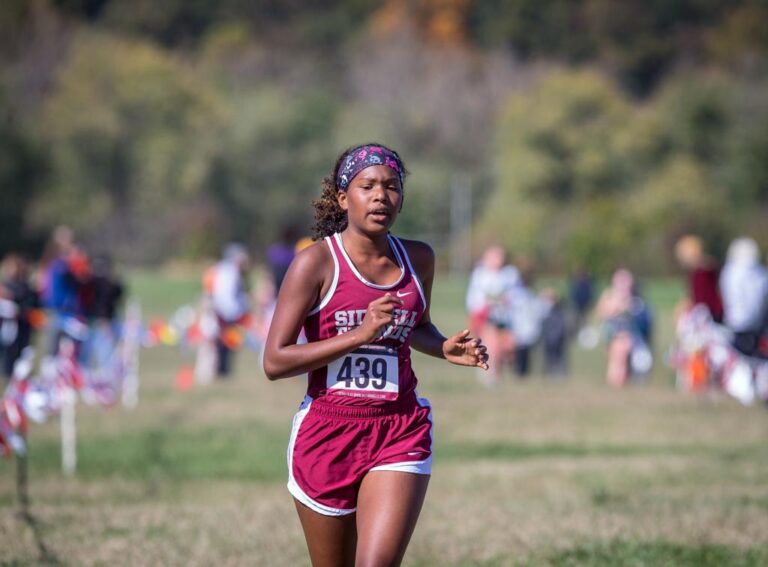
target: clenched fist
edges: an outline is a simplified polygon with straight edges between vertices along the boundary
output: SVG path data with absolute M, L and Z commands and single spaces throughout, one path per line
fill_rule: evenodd
M 402 305 L 402 300 L 387 292 L 384 296 L 369 303 L 361 325 L 357 331 L 367 344 L 379 337 L 384 327 L 392 322 L 394 314 L 394 310 L 397 306 Z

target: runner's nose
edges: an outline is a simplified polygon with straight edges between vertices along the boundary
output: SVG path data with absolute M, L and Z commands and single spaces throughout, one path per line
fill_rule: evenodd
M 387 192 L 385 186 L 378 184 L 373 187 L 373 197 L 375 201 L 382 202 L 386 202 L 387 198 Z

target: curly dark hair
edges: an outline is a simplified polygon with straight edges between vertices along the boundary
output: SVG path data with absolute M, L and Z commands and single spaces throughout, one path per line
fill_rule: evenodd
M 314 209 L 314 222 L 312 229 L 314 240 L 320 240 L 337 232 L 343 231 L 347 226 L 347 213 L 339 205 L 337 199 L 338 187 L 336 182 L 338 171 L 346 157 L 351 153 L 367 145 L 376 145 L 389 149 L 386 145 L 373 142 L 356 145 L 344 150 L 339 156 L 332 171 L 321 180 L 321 195 L 319 199 L 313 201 L 312 205 Z M 404 164 L 403 177 L 407 174 Z

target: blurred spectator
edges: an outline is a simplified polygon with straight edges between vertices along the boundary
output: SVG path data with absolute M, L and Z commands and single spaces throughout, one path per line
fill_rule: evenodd
M 116 317 L 119 304 L 124 292 L 123 284 L 114 273 L 112 259 L 107 255 L 99 255 L 94 257 L 91 266 L 91 276 L 87 286 L 89 295 L 87 303 L 87 313 L 90 319 L 97 320 L 113 321 Z
M 650 344 L 652 325 L 652 319 L 649 307 L 638 293 L 633 274 L 624 268 L 614 272 L 610 285 L 602 294 L 597 305 L 597 315 L 604 323 L 604 328 L 608 345 L 608 363 L 606 376 L 609 384 L 618 387 L 627 383 L 632 373 L 644 375 L 650 370 L 652 363 Z
M 252 329 L 255 335 L 259 352 L 263 355 L 263 350 L 266 340 L 276 304 L 276 295 L 272 278 L 262 275 L 256 283 L 255 289 L 252 293 L 253 309 L 253 320 Z
M 542 322 L 542 343 L 544 354 L 544 371 L 547 376 L 563 378 L 567 376 L 567 320 L 564 302 L 560 294 L 555 289 L 549 288 L 543 291 L 541 295 L 545 308 L 545 315 Z
M 216 343 L 217 349 L 217 376 L 224 377 L 230 375 L 232 368 L 231 361 L 234 349 L 239 347 L 235 342 L 234 338 L 236 334 L 235 326 L 240 323 L 250 314 L 250 304 L 247 280 L 249 256 L 244 246 L 238 243 L 230 243 L 225 247 L 221 261 L 216 264 L 213 276 L 211 295 L 212 308 L 215 313 L 219 327 Z
M 46 352 L 54 356 L 58 351 L 60 339 L 66 334 L 77 340 L 84 340 L 83 325 L 78 325 L 78 318 L 84 314 L 81 299 L 81 284 L 88 271 L 87 257 L 79 250 L 74 241 L 74 234 L 69 227 L 61 226 L 55 229 L 45 249 L 41 263 L 39 290 L 43 306 L 47 309 L 49 315 L 46 342 Z
M 289 267 L 296 253 L 295 230 L 291 228 L 285 228 L 282 233 L 280 240 L 269 246 L 266 253 L 268 265 L 272 276 L 276 293 L 279 292 L 282 282 Z
M 734 332 L 734 347 L 744 354 L 751 356 L 756 352 L 760 335 L 766 319 L 766 311 L 768 307 L 768 273 L 765 267 L 760 264 L 760 254 L 756 241 L 746 236 L 733 241 L 729 247 L 726 262 L 720 277 L 720 285 L 723 301 L 725 325 Z
M 529 375 L 531 351 L 541 337 L 542 323 L 546 313 L 546 305 L 531 287 L 532 279 L 532 267 L 527 261 L 521 261 L 518 284 L 510 290 L 508 304 L 510 325 L 514 344 L 514 368 L 518 377 L 524 378 Z
M 504 364 L 511 359 L 513 347 L 508 304 L 511 292 L 520 282 L 519 271 L 506 263 L 505 252 L 500 246 L 494 245 L 486 249 L 471 275 L 466 296 L 466 306 L 469 316 L 469 326 L 473 336 L 481 336 L 488 349 L 489 361 L 489 369 L 484 377 L 491 386 L 499 381 Z
M 636 281 L 632 289 L 633 296 L 632 313 L 635 326 L 639 337 L 648 348 L 652 344 L 653 330 L 653 315 L 649 305 L 642 296 L 639 285 Z M 633 371 L 640 371 L 635 368 L 633 364 Z
M 114 350 L 120 331 L 117 315 L 118 306 L 124 294 L 123 283 L 113 274 L 112 259 L 107 255 L 99 255 L 94 257 L 91 266 L 91 276 L 84 286 L 85 310 L 90 326 L 90 358 L 97 368 L 103 369 L 107 367 Z
M 0 300 L 4 300 L 4 307 L 0 312 L 0 341 L 3 351 L 3 371 L 6 377 L 12 377 L 15 364 L 24 349 L 30 345 L 33 329 L 30 316 L 38 306 L 38 297 L 29 280 L 29 269 L 28 264 L 22 256 L 10 253 L 3 261 L 0 270 L 2 277 L 0 284 Z
M 698 304 L 706 306 L 715 322 L 721 323 L 723 319 L 723 306 L 720 294 L 719 285 L 720 270 L 715 260 L 704 253 L 702 242 L 699 237 L 692 235 L 687 235 L 678 240 L 675 246 L 675 255 L 682 268 L 688 273 L 688 297 L 687 304 L 682 307 L 687 310 Z
M 569 292 L 570 300 L 573 305 L 575 314 L 575 319 L 573 323 L 573 332 L 577 333 L 583 326 L 585 320 L 594 300 L 594 283 L 592 278 L 588 271 L 580 267 L 572 277 L 569 283 Z

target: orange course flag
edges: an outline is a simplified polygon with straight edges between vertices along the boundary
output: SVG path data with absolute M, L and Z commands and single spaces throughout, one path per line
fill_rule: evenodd
M 184 365 L 178 371 L 176 375 L 176 388 L 180 391 L 186 391 L 192 388 L 194 384 L 194 376 L 193 367 Z
M 690 389 L 695 392 L 705 390 L 708 384 L 709 366 L 705 353 L 702 350 L 694 354 L 689 358 L 688 367 L 688 371 L 690 383 Z
M 205 270 L 202 281 L 203 287 L 204 292 L 208 295 L 212 295 L 213 293 L 216 271 L 216 265 L 213 265 Z

